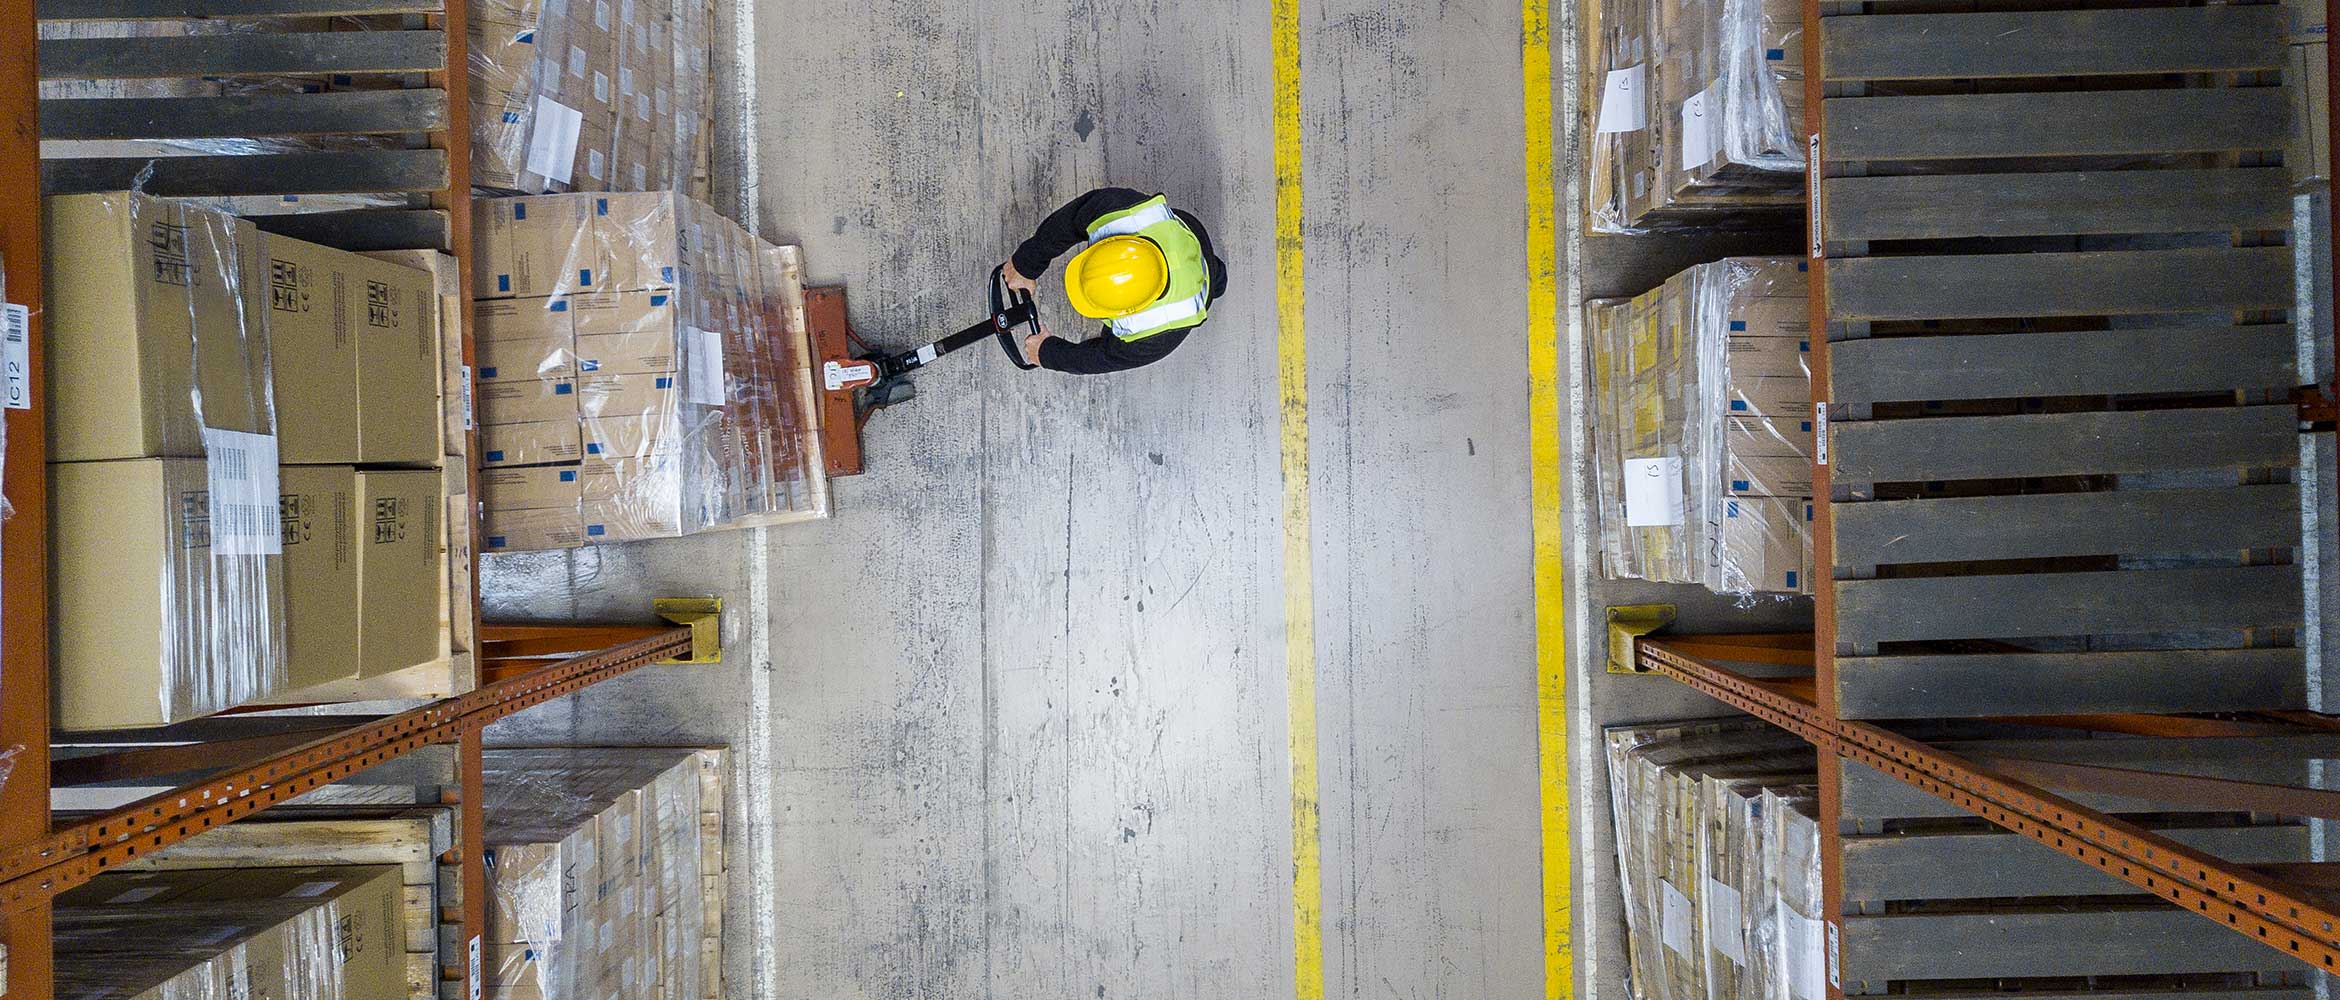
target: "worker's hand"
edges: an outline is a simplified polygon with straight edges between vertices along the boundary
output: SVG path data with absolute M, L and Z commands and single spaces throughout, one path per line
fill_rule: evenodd
M 1040 363 L 1040 356 L 1041 346 L 1048 336 L 1045 332 L 1029 334 L 1024 338 L 1023 349 L 1028 362 L 1035 365 Z
M 1035 280 L 1020 273 L 1011 259 L 1002 264 L 1002 274 L 1005 285 L 1010 289 L 1029 295 L 1036 294 L 1037 286 Z

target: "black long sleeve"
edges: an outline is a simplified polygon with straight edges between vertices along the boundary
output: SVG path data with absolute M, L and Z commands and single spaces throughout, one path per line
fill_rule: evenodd
M 1124 341 L 1107 330 L 1090 339 L 1076 343 L 1051 336 L 1042 341 L 1039 353 L 1039 363 L 1043 368 L 1073 374 L 1102 374 L 1127 370 L 1158 361 L 1170 354 L 1187 337 L 1188 329 L 1162 332 L 1136 341 Z
M 1077 197 L 1049 215 L 1032 235 L 1017 248 L 1011 258 L 1016 270 L 1028 278 L 1037 279 L 1044 274 L 1055 259 L 1074 246 L 1086 241 L 1088 228 L 1098 217 L 1137 205 L 1147 200 L 1149 196 L 1128 188 L 1099 188 Z

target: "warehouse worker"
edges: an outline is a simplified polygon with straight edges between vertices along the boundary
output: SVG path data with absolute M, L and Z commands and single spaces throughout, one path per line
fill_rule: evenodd
M 1190 214 L 1170 208 L 1162 195 L 1148 196 L 1127 188 L 1101 188 L 1084 194 L 1050 214 L 1003 266 L 1006 285 L 1030 294 L 1055 257 L 1085 240 L 1089 245 L 1065 266 L 1065 289 L 1070 302 L 1081 315 L 1106 321 L 1101 335 L 1076 343 L 1041 332 L 1024 338 L 1027 359 L 1046 368 L 1074 374 L 1098 374 L 1140 367 L 1167 357 L 1207 315 L 1209 304 L 1225 291 L 1225 269 L 1201 223 Z

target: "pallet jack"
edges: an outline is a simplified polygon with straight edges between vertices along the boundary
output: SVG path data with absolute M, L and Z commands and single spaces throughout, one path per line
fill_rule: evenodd
M 861 428 L 875 411 L 915 398 L 915 388 L 908 376 L 943 356 L 986 339 L 994 339 L 1018 369 L 1031 370 L 1039 366 L 1024 359 L 1022 334 L 1041 332 L 1032 295 L 1006 286 L 1002 267 L 995 267 L 991 276 L 989 316 L 956 333 L 909 351 L 885 352 L 868 346 L 849 325 L 842 285 L 806 288 L 806 324 L 817 356 L 821 397 L 821 431 L 828 476 L 856 475 L 863 471 Z

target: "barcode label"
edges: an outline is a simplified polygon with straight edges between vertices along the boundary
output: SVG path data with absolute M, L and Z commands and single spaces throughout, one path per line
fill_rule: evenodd
M 269 435 L 205 428 L 202 432 L 206 455 L 210 540 L 214 555 L 274 555 L 282 552 L 277 438 Z
M 0 304 L 0 369 L 4 369 L 4 401 L 6 409 L 29 409 L 31 405 L 29 394 L 29 310 L 23 304 Z
M 720 331 L 708 330 L 694 330 L 696 343 L 689 345 L 692 349 L 688 374 L 688 388 L 691 401 L 709 406 L 723 406 L 726 402 L 726 387 L 724 378 L 723 340 Z
M 460 404 L 463 417 L 462 428 L 467 432 L 475 429 L 473 405 L 473 368 L 469 364 L 460 367 Z

